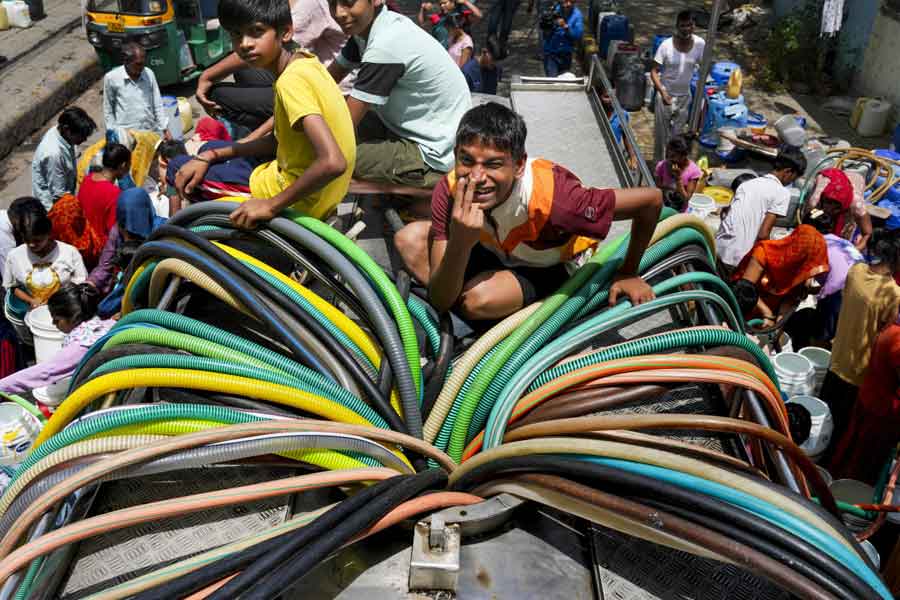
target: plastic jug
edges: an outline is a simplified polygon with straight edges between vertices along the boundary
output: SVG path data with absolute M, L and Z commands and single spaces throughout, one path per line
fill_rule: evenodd
M 644 103 L 646 87 L 646 80 L 643 63 L 638 56 L 633 56 L 631 61 L 626 62 L 620 71 L 615 81 L 616 94 L 617 98 L 624 110 L 632 112 L 640 110 Z
M 10 25 L 5 6 L 0 2 L 0 31 L 9 29 Z
M 729 78 L 726 89 L 726 93 L 727 97 L 733 99 L 738 98 L 741 94 L 743 81 L 741 68 L 738 68 L 733 70 Z
M 168 122 L 167 127 L 173 138 L 179 140 L 183 138 L 183 128 L 181 119 L 179 114 L 177 97 L 169 96 L 163 96 L 162 98 L 163 106 L 168 117 Z
M 891 103 L 878 99 L 870 99 L 864 105 L 863 110 L 856 128 L 857 132 L 862 136 L 867 137 L 872 137 L 880 135 L 884 132 L 892 107 Z
M 31 26 L 30 12 L 26 3 L 20 0 L 17 0 L 13 2 L 4 2 L 4 4 L 9 22 L 12 27 L 26 28 Z

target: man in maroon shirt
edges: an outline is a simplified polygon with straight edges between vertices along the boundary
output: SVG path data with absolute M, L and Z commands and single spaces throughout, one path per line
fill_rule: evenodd
M 545 159 L 528 159 L 525 151 L 526 125 L 519 115 L 496 103 L 486 103 L 465 113 L 457 132 L 455 169 L 436 186 L 432 198 L 432 221 L 412 223 L 396 234 L 395 243 L 409 271 L 420 281 L 428 285 L 431 304 L 441 313 L 455 307 L 463 318 L 471 320 L 499 319 L 555 291 L 569 276 L 563 264 L 607 235 L 612 220 L 632 219 L 631 237 L 626 256 L 610 288 L 610 305 L 614 304 L 623 293 L 636 305 L 654 298 L 652 290 L 638 275 L 639 262 L 653 234 L 662 204 L 661 192 L 654 188 L 610 190 L 587 188 L 568 170 Z

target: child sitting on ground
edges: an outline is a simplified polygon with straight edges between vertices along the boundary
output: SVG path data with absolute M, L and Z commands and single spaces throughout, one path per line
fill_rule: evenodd
M 6 289 L 13 289 L 14 297 L 24 304 L 24 311 L 42 305 L 61 287 L 69 283 L 81 283 L 86 279 L 87 273 L 82 257 L 74 246 L 56 240 L 51 236 L 52 226 L 50 219 L 45 215 L 39 215 L 29 223 L 23 232 L 24 243 L 11 251 L 7 256 L 3 274 L 3 284 Z
M 62 287 L 51 296 L 48 302 L 48 307 L 55 326 L 66 335 L 61 349 L 49 360 L 19 371 L 0 380 L 0 392 L 18 393 L 49 385 L 71 375 L 90 346 L 109 331 L 116 321 L 110 320 L 102 320 L 96 316 L 98 297 L 96 289 L 87 284 L 74 284 L 70 283 Z
M 269 71 L 275 76 L 274 133 L 252 141 L 204 151 L 180 169 L 175 185 L 182 197 L 189 195 L 201 184 L 211 165 L 238 157 L 277 158 L 254 169 L 248 181 L 252 196 L 231 214 L 231 220 L 239 227 L 251 228 L 278 215 L 284 209 L 290 207 L 312 217 L 321 218 L 331 213 L 347 193 L 356 158 L 356 142 L 353 122 L 346 102 L 337 84 L 315 56 L 303 50 L 290 51 L 284 46 L 291 41 L 292 23 L 289 3 L 282 0 L 222 0 L 218 6 L 220 24 L 230 33 L 233 46 L 240 57 L 251 66 Z
M 696 190 L 697 185 L 703 173 L 696 164 L 688 158 L 689 146 L 685 138 L 681 136 L 676 136 L 669 141 L 666 150 L 666 158 L 657 164 L 655 170 L 655 178 L 657 187 L 663 189 L 666 204 L 682 212 L 686 210 L 688 202 Z

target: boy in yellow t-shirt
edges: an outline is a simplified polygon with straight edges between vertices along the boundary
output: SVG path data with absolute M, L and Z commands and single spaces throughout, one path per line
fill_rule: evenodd
M 277 77 L 275 85 L 274 133 L 246 142 L 204 151 L 179 170 L 175 185 L 182 196 L 189 195 L 202 181 L 210 164 L 238 157 L 277 157 L 253 170 L 249 183 L 252 197 L 229 215 L 236 226 L 249 228 L 273 218 L 283 209 L 290 207 L 310 216 L 321 218 L 330 213 L 346 194 L 354 168 L 356 144 L 353 122 L 340 90 L 323 65 L 313 55 L 301 50 L 291 52 L 284 46 L 291 41 L 292 23 L 289 4 L 283 0 L 222 0 L 219 4 L 219 21 L 229 33 L 236 52 L 248 65 L 270 71 Z

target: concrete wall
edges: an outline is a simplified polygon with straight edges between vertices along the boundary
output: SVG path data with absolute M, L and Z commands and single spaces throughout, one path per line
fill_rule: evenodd
M 850 6 L 852 10 L 845 10 L 846 17 L 838 38 L 834 68 L 836 78 L 841 82 L 852 83 L 862 65 L 874 24 L 877 18 L 881 18 L 879 8 L 880 0 L 851 0 Z
M 851 92 L 867 96 L 884 96 L 894 104 L 895 111 L 900 105 L 900 21 L 879 11 L 875 17 L 868 45 L 865 51 L 862 66 Z

